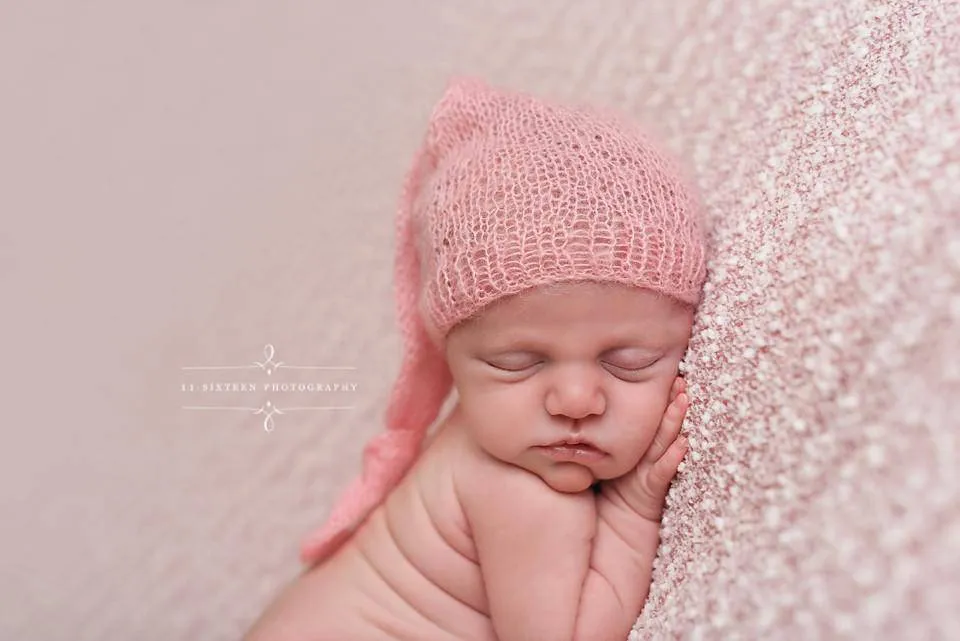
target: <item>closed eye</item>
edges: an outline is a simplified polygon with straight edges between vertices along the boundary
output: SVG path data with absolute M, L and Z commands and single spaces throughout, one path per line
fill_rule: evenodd
M 540 362 L 527 363 L 521 364 L 497 364 L 487 361 L 483 361 L 489 366 L 497 370 L 502 371 L 515 373 L 524 371 L 539 364 Z
M 628 375 L 642 375 L 660 360 L 660 357 L 639 367 L 631 368 L 622 367 L 611 363 L 604 363 L 621 373 Z
M 540 365 L 543 361 L 539 361 L 520 363 L 496 363 L 488 361 L 484 361 L 486 365 L 499 371 L 514 373 L 519 373 Z M 603 364 L 616 371 L 616 373 L 628 376 L 637 376 L 642 375 L 661 359 L 658 358 L 639 367 L 631 368 L 624 367 L 607 362 L 603 362 Z

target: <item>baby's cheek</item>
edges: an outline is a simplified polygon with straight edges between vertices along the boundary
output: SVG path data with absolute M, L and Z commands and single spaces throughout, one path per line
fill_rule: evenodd
M 660 424 L 664 411 L 654 399 L 650 399 L 648 402 L 635 406 L 626 421 L 630 427 L 626 438 L 630 443 L 631 454 L 639 458 L 644 454 L 651 444 Z
M 517 426 L 518 420 L 510 406 L 503 403 L 493 402 L 489 399 L 475 398 L 474 402 L 463 406 L 465 418 L 474 437 L 481 445 L 499 453 L 510 446 L 511 440 L 516 440 L 518 432 Z

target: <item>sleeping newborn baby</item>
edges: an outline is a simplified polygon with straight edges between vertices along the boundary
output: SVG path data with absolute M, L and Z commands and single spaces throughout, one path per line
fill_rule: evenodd
M 668 487 L 687 448 L 679 432 L 688 403 L 678 368 L 687 346 L 705 272 L 700 210 L 671 162 L 641 132 L 612 116 L 493 89 L 475 80 L 453 82 L 432 114 L 427 136 L 408 176 L 397 220 L 396 294 L 405 352 L 387 413 L 387 429 L 364 448 L 364 473 L 339 502 L 326 525 L 304 542 L 301 557 L 310 567 L 279 595 L 246 636 L 246 641 L 360 641 L 389 639 L 471 641 L 613 641 L 626 638 L 646 599 L 659 540 L 659 522 Z M 428 434 L 451 390 L 457 394 L 451 410 Z

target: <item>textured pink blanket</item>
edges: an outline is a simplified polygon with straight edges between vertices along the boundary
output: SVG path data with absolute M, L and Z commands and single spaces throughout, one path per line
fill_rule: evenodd
M 677 108 L 687 109 L 697 133 L 690 154 L 698 160 L 715 223 L 711 272 L 689 363 L 693 405 L 688 422 L 694 454 L 672 492 L 659 565 L 648 605 L 635 629 L 636 639 L 960 639 L 960 359 L 960 63 L 960 2 L 918 2 L 770 3 L 766 19 L 738 20 L 733 6 L 707 27 L 721 68 L 733 72 L 725 81 L 678 99 Z

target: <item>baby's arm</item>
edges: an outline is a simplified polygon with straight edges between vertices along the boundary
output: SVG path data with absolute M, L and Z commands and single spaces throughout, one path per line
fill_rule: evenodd
M 602 629 L 611 621 L 619 621 L 616 638 L 626 638 L 647 597 L 652 576 L 652 566 L 659 544 L 660 519 L 667 491 L 676 471 L 686 452 L 686 440 L 678 437 L 688 404 L 684 381 L 678 377 L 671 391 L 670 401 L 652 445 L 635 469 L 623 477 L 602 483 L 598 503 L 598 532 L 590 565 L 597 570 L 588 575 L 575 638 L 579 641 L 593 638 L 590 631 Z
M 484 462 L 478 472 L 489 477 L 465 479 L 458 489 L 474 540 L 489 607 L 491 622 L 499 641 L 524 641 L 533 640 L 572 641 L 583 585 L 589 569 L 590 553 L 597 527 L 596 500 L 594 493 L 563 494 L 552 490 L 537 476 L 525 470 L 501 463 Z
M 635 469 L 619 479 L 602 484 L 599 498 L 591 492 L 564 495 L 549 488 L 535 474 L 507 465 L 486 468 L 491 477 L 461 484 L 458 489 L 475 541 L 493 626 L 500 641 L 554 640 L 559 641 L 604 641 L 626 638 L 646 599 L 659 540 L 659 519 L 667 489 L 687 448 L 677 437 L 686 407 L 686 396 L 675 398 L 683 390 L 680 382 L 671 391 L 671 401 L 651 449 Z

